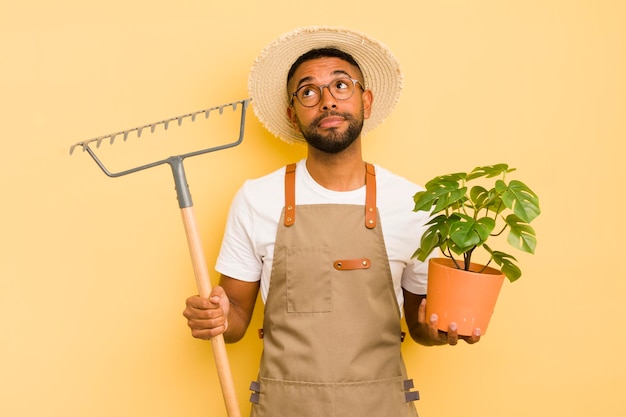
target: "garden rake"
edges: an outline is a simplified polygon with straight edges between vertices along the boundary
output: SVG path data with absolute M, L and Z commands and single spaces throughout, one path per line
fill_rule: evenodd
M 199 294 L 203 297 L 208 298 L 212 289 L 205 258 L 193 208 L 191 196 L 187 182 L 183 163 L 184 159 L 237 146 L 242 142 L 243 138 L 246 112 L 250 99 L 245 99 L 152 123 L 76 143 L 70 147 L 70 156 L 78 146 L 89 154 L 105 174 L 110 177 L 118 177 L 166 164 L 170 165 L 174 178 L 178 202 L 181 212 Z M 235 112 L 241 106 L 241 114 L 239 136 L 234 142 L 166 158 L 161 160 L 118 172 L 112 172 L 107 169 L 90 145 L 95 144 L 98 149 L 103 141 L 107 141 L 112 145 L 117 137 L 122 137 L 125 142 L 131 132 L 135 132 L 139 138 L 145 129 L 149 129 L 152 134 L 158 125 L 163 125 L 166 130 L 171 123 L 175 122 L 180 126 L 185 118 L 189 118 L 193 121 L 199 116 L 204 115 L 207 119 L 212 111 L 219 111 L 220 116 L 225 109 L 231 107 Z M 211 338 L 212 349 L 228 417 L 241 417 L 229 364 L 223 335 Z

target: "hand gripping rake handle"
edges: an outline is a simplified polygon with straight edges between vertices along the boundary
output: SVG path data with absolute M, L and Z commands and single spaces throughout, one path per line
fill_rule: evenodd
M 176 187 L 178 201 L 181 212 L 191 257 L 197 286 L 199 293 L 202 297 L 208 298 L 212 289 L 205 258 L 193 208 L 192 199 L 187 182 L 183 164 L 185 158 L 225 149 L 239 145 L 243 139 L 246 110 L 250 100 L 247 99 L 166 120 L 77 143 L 70 148 L 70 155 L 77 146 L 81 146 L 93 159 L 105 174 L 110 177 L 117 177 L 165 164 L 169 164 L 172 170 Z M 177 120 L 180 125 L 184 117 L 191 117 L 193 121 L 198 113 L 204 113 L 208 116 L 211 110 L 219 109 L 221 114 L 225 107 L 232 106 L 235 111 L 238 104 L 242 106 L 241 113 L 240 130 L 238 139 L 231 143 L 168 158 L 141 166 L 114 173 L 109 171 L 88 144 L 95 142 L 99 145 L 105 139 L 109 139 L 112 144 L 117 134 L 123 134 L 125 141 L 129 132 L 136 131 L 139 137 L 143 128 L 149 127 L 153 133 L 156 124 L 164 124 L 165 129 L 170 121 Z M 212 349 L 228 417 L 241 417 L 229 364 L 223 334 L 211 339 Z

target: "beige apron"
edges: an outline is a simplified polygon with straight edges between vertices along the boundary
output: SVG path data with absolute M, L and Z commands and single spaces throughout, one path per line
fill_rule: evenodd
M 413 402 L 419 398 L 406 374 L 400 351 L 401 338 L 400 315 L 375 202 L 376 180 L 373 166 L 367 164 L 366 189 L 366 205 L 295 205 L 295 164 L 287 166 L 285 181 L 286 201 L 277 233 L 269 292 L 266 300 L 263 332 L 264 346 L 258 381 L 252 383 L 252 417 L 417 417 Z

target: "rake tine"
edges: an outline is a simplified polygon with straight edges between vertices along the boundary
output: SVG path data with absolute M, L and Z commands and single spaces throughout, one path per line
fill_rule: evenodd
M 231 106 L 235 112 L 239 104 L 246 106 L 252 99 L 245 99 L 217 106 L 178 116 L 132 128 L 91 139 L 79 142 L 70 146 L 70 156 L 76 147 L 80 146 L 84 149 L 89 143 L 96 142 L 96 147 L 99 148 L 102 142 L 106 139 L 108 139 L 111 146 L 118 135 L 123 135 L 123 140 L 127 142 L 128 135 L 136 130 L 138 139 L 142 135 L 143 129 L 150 128 L 150 133 L 154 133 L 158 124 L 163 124 L 166 131 L 168 129 L 170 122 L 175 121 L 177 122 L 178 126 L 181 126 L 184 118 L 190 117 L 191 121 L 195 121 L 197 115 L 204 113 L 205 119 L 209 119 L 210 112 L 217 109 L 222 116 L 225 107 Z

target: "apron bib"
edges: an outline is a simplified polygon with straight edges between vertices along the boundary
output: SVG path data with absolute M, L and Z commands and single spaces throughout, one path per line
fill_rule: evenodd
M 412 382 L 408 380 L 401 354 L 401 337 L 400 316 L 379 219 L 375 207 L 375 179 L 373 166 L 367 165 L 365 206 L 328 204 L 295 206 L 295 165 L 288 166 L 285 180 L 286 200 L 277 234 L 269 291 L 265 305 L 263 336 L 264 347 L 258 380 L 252 383 L 252 417 L 417 417 L 412 401 L 418 399 L 417 392 L 411 392 Z

